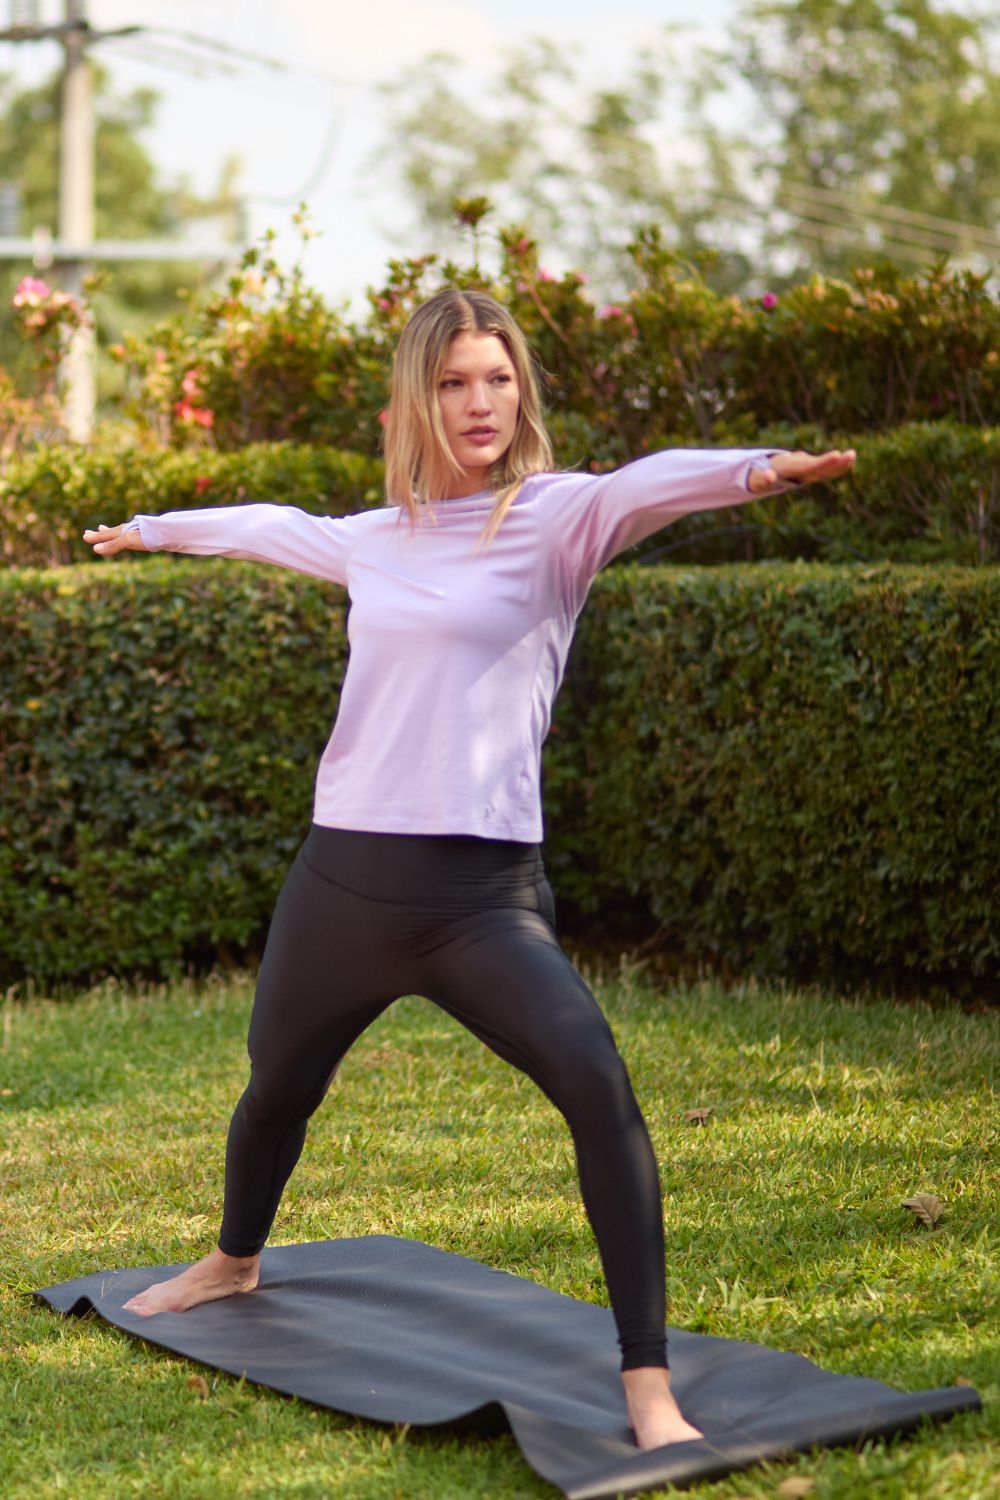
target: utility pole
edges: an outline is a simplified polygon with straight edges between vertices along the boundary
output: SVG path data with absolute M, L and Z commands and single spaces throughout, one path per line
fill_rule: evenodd
M 59 167 L 58 235 L 54 243 L 48 230 L 37 230 L 31 238 L 0 232 L 0 260 L 31 260 L 39 270 L 55 263 L 65 290 L 80 298 L 88 268 L 94 260 L 231 262 L 239 252 L 233 244 L 206 244 L 198 246 L 167 240 L 94 241 L 95 160 L 92 73 L 88 54 L 91 46 L 107 38 L 126 37 L 142 33 L 142 26 L 133 25 L 102 32 L 92 29 L 85 15 L 86 0 L 63 0 L 63 20 L 57 25 L 41 24 L 39 0 L 8 0 L 10 25 L 0 31 L 0 41 L 19 43 L 58 40 L 64 50 Z M 72 439 L 85 443 L 92 433 L 95 405 L 94 352 L 93 330 L 89 327 L 77 331 L 66 345 L 60 367 L 64 422 Z
M 65 60 L 62 87 L 61 112 L 58 236 L 64 243 L 79 247 L 89 246 L 94 238 L 94 133 L 92 71 L 86 47 L 88 26 L 83 0 L 64 0 L 64 27 L 62 38 Z M 95 405 L 94 342 L 92 326 L 86 325 L 76 330 L 68 340 L 60 368 L 65 426 L 72 440 L 86 442 L 92 433 Z M 64 260 L 60 271 L 64 290 L 82 300 L 88 265 L 82 260 Z

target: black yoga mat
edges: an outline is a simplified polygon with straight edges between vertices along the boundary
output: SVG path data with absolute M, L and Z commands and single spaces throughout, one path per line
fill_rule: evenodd
M 122 1302 L 180 1266 L 97 1272 L 35 1293 L 58 1312 L 81 1315 L 93 1308 L 106 1321 L 153 1344 L 274 1389 L 338 1411 L 383 1422 L 429 1425 L 472 1419 L 495 1428 L 506 1421 L 531 1467 L 574 1500 L 629 1494 L 667 1482 L 679 1485 L 715 1478 L 764 1458 L 905 1432 L 925 1417 L 940 1418 L 981 1406 L 975 1390 L 959 1387 L 903 1394 L 875 1380 L 827 1373 L 805 1358 L 759 1346 L 669 1329 L 674 1390 L 687 1417 L 706 1432 L 704 1439 L 639 1453 L 629 1437 L 611 1312 L 418 1242 L 377 1235 L 265 1249 L 259 1290 L 183 1312 L 144 1319 L 123 1311 Z

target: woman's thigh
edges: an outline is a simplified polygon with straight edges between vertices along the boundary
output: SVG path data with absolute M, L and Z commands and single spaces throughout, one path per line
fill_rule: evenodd
M 247 1047 L 255 1075 L 269 1080 L 278 1088 L 330 1073 L 352 1042 L 400 993 L 400 979 L 373 904 L 332 883 L 310 867 L 300 850 L 281 889 L 270 926 L 256 986 Z
M 624 1083 L 628 1092 L 627 1080 L 610 1027 L 593 995 L 561 947 L 550 922 L 536 912 L 491 910 L 468 919 L 436 954 L 426 993 L 499 1055 L 525 1072 L 563 1109 L 572 1093 L 585 1101 L 593 1090 Z

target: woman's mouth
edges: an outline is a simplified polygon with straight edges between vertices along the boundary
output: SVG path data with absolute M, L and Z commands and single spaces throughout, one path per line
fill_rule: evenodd
M 496 436 L 497 429 L 480 427 L 467 430 L 461 434 L 464 439 L 478 446 L 487 446 Z

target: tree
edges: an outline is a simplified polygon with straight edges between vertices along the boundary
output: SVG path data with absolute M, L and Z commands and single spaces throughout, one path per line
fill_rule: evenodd
M 747 0 L 729 48 L 683 50 L 679 33 L 665 29 L 661 43 L 634 57 L 622 81 L 611 87 L 587 89 L 565 50 L 543 40 L 505 57 L 484 103 L 465 96 L 456 60 L 438 55 L 388 91 L 389 106 L 382 160 L 392 162 L 425 227 L 443 236 L 454 197 L 486 192 L 506 219 L 523 220 L 534 235 L 561 243 L 567 258 L 620 288 L 628 283 L 630 261 L 623 249 L 641 224 L 655 224 L 683 256 L 710 249 L 717 257 L 708 279 L 720 291 L 798 279 L 809 271 L 840 272 L 881 257 L 912 267 L 950 253 L 985 271 L 1000 249 L 1000 232 L 991 233 L 1000 213 L 1000 70 L 992 48 L 998 25 L 988 18 L 932 6 L 929 0 Z
M 686 67 L 676 28 L 663 28 L 660 45 L 633 59 L 621 81 L 595 88 L 583 83 L 571 49 L 540 38 L 504 54 L 484 104 L 469 98 L 459 62 L 448 54 L 432 54 L 403 81 L 384 89 L 388 104 L 386 131 L 376 159 L 394 169 L 416 210 L 421 228 L 442 251 L 454 249 L 454 201 L 472 193 L 488 195 L 504 222 L 525 222 L 534 236 L 559 244 L 567 262 L 584 266 L 596 282 L 619 287 L 632 263 L 626 249 L 641 226 L 653 221 L 670 223 L 677 247 L 690 253 L 704 243 L 703 224 L 718 209 L 707 206 L 701 188 L 705 163 L 718 145 L 708 122 L 700 119 L 693 150 L 671 155 L 660 147 L 674 115 L 693 119 L 699 112 L 699 79 Z M 726 182 L 726 163 L 718 159 L 712 180 Z
M 1000 218 L 1000 68 L 991 46 L 998 29 L 996 20 L 931 5 L 928 0 L 752 0 L 742 16 L 726 61 L 754 90 L 759 110 L 754 146 L 747 154 L 746 180 L 762 184 L 771 208 L 764 238 L 769 255 L 784 251 L 785 268 L 793 279 L 807 269 L 841 270 L 877 255 L 925 263 L 945 252 L 990 261 L 987 239 L 934 223 L 937 218 L 990 230 Z M 992 258 L 1000 248 L 1000 235 L 996 235 Z

